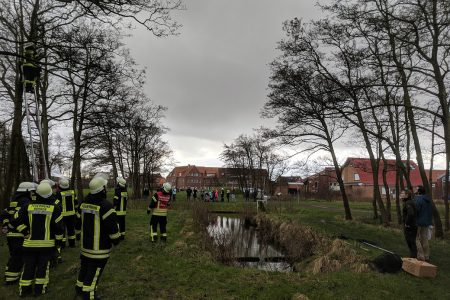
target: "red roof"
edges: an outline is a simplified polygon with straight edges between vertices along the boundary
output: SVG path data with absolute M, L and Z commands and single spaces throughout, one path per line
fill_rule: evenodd
M 359 180 L 354 180 L 354 178 L 345 178 L 346 183 L 361 183 L 367 185 L 373 185 L 373 173 L 371 165 L 369 158 L 348 158 L 343 167 L 344 168 L 347 166 L 352 166 L 355 168 L 355 172 L 359 175 Z M 386 176 L 387 182 L 389 186 L 394 186 L 396 183 L 396 160 L 388 159 L 387 162 L 387 168 Z M 416 186 L 423 185 L 417 164 L 411 160 L 409 163 L 411 169 L 410 174 L 410 178 L 412 186 Z M 384 164 L 383 160 L 380 160 L 379 163 L 378 181 L 381 186 L 383 183 L 383 176 Z M 407 161 L 401 161 L 406 165 Z

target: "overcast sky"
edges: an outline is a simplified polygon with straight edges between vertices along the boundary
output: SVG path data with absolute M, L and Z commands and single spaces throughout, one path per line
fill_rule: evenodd
M 251 134 L 253 129 L 270 122 L 260 118 L 260 112 L 266 99 L 269 74 L 268 64 L 279 54 L 276 50 L 277 42 L 283 38 L 282 25 L 283 21 L 296 17 L 307 20 L 321 13 L 315 5 L 315 1 L 303 0 L 185 0 L 187 10 L 174 13 L 174 18 L 183 25 L 178 36 L 157 39 L 143 29 L 132 31 L 133 37 L 126 41 L 137 63 L 147 68 L 148 76 L 146 91 L 154 102 L 168 107 L 165 123 L 171 130 L 166 136 L 174 152 L 174 156 L 180 165 L 191 164 L 210 166 L 219 166 L 223 164 L 218 157 L 222 149 L 223 143 L 229 143 L 241 134 Z
M 308 21 L 323 15 L 313 0 L 185 0 L 186 10 L 177 12 L 173 16 L 183 26 L 179 31 L 180 35 L 164 38 L 156 38 L 142 28 L 137 28 L 126 42 L 138 64 L 145 67 L 148 73 L 148 80 L 145 88 L 147 93 L 155 103 L 168 107 L 165 123 L 171 130 L 165 137 L 169 142 L 178 165 L 193 164 L 207 166 L 222 166 L 219 156 L 223 149 L 223 143 L 230 143 L 241 134 L 253 134 L 253 129 L 275 122 L 260 118 L 260 113 L 268 94 L 269 69 L 268 64 L 280 54 L 276 49 L 277 43 L 283 38 L 282 23 L 286 20 L 296 17 Z M 367 156 L 363 149 L 348 144 L 338 145 L 338 155 L 341 163 L 349 156 Z M 442 167 L 443 162 L 440 158 L 436 163 L 437 168 Z

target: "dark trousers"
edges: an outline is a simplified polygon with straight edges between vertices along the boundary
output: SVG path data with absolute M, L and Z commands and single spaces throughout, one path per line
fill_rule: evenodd
M 5 270 L 5 282 L 10 283 L 19 280 L 23 265 L 22 252 L 22 248 L 24 237 L 7 237 L 7 240 L 9 251 L 10 256 L 7 263 Z
M 50 260 L 52 256 L 53 248 L 31 248 L 23 247 L 23 256 L 24 266 L 22 275 L 20 279 L 19 286 L 19 295 L 28 295 L 32 293 L 32 286 L 34 281 L 34 287 L 35 295 L 40 295 L 46 293 L 46 289 L 49 282 L 49 274 Z
M 75 230 L 76 217 L 75 215 L 72 215 L 68 216 L 64 216 L 63 218 L 63 222 L 65 230 L 64 229 L 63 245 L 65 245 L 66 241 L 66 230 L 67 232 L 67 237 L 69 244 L 70 247 L 75 247 L 75 241 L 76 237 Z
M 151 228 L 151 241 L 153 242 L 157 241 L 158 237 L 157 228 L 159 223 L 160 234 L 162 242 L 167 240 L 166 228 L 167 222 L 167 216 L 164 216 L 152 215 L 150 222 Z
M 405 239 L 409 249 L 410 253 L 410 257 L 415 258 L 417 257 L 417 248 L 416 241 L 417 231 L 417 227 L 412 227 L 414 228 L 405 228 L 404 233 Z
M 108 258 L 102 259 L 95 259 L 86 257 L 82 255 L 80 257 L 80 268 L 77 280 L 76 287 L 77 294 L 82 296 L 84 300 L 94 299 L 98 284 L 100 278 L 106 265 Z
M 125 219 L 126 215 L 119 215 L 117 216 L 120 232 L 122 237 L 124 237 L 126 232 L 125 225 Z

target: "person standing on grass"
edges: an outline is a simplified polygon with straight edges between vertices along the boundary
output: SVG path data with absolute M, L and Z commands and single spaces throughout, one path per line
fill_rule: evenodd
M 157 229 L 159 224 L 160 234 L 160 240 L 166 243 L 167 239 L 166 227 L 167 223 L 167 211 L 170 204 L 171 196 L 171 187 L 170 183 L 166 182 L 159 191 L 154 194 L 147 209 L 147 214 L 151 213 L 150 228 L 150 232 L 151 242 L 154 243 L 158 241 L 158 234 Z
M 172 197 L 171 201 L 174 201 L 175 203 L 176 199 L 177 189 L 178 188 L 174 187 L 172 189 Z
M 107 180 L 101 177 L 94 177 L 89 184 L 89 188 L 90 192 L 83 203 L 78 207 L 77 213 L 80 217 L 77 223 L 77 230 L 81 230 L 81 243 L 80 266 L 75 289 L 77 294 L 85 300 L 90 299 L 98 299 L 97 290 L 99 280 L 110 256 L 112 245 L 119 244 L 121 235 L 119 229 L 116 211 L 110 201 L 106 199 L 107 195 L 106 190 Z
M 418 226 L 416 243 L 417 245 L 417 259 L 422 260 L 429 261 L 430 255 L 430 249 L 428 239 L 428 232 L 429 228 L 432 224 L 432 205 L 431 200 L 429 196 L 425 194 L 425 190 L 423 186 L 418 186 L 415 198 L 415 202 L 417 209 L 417 224 Z
M 193 197 L 194 201 L 197 200 L 197 195 L 198 191 L 196 187 L 194 187 L 193 193 Z
M 249 188 L 246 188 L 245 193 L 245 201 L 249 201 L 250 199 L 250 192 Z
M 18 283 L 22 271 L 23 263 L 23 248 L 24 234 L 17 231 L 15 227 L 11 224 L 14 219 L 14 215 L 23 207 L 32 201 L 32 195 L 36 189 L 36 184 L 32 182 L 21 182 L 19 185 L 7 208 L 0 212 L 0 225 L 2 228 L 2 233 L 6 235 L 9 252 L 9 258 L 5 270 L 5 285 L 12 285 Z
M 224 202 L 224 198 L 225 194 L 224 188 L 222 188 L 221 191 L 221 202 Z
M 117 186 L 115 189 L 115 193 L 113 201 L 114 207 L 116 211 L 119 226 L 121 235 L 120 240 L 124 240 L 126 232 L 126 228 L 125 223 L 127 204 L 128 198 L 128 194 L 126 184 L 126 180 L 121 177 L 117 177 Z
M 188 187 L 187 191 L 186 189 L 187 199 L 189 202 L 191 199 L 192 191 L 191 187 Z
M 229 189 L 227 189 L 226 194 L 227 202 L 229 202 L 230 197 L 230 193 L 231 193 Z
M 63 233 L 62 248 L 65 248 L 66 244 L 66 229 L 67 232 L 69 247 L 74 248 L 75 246 L 76 233 L 75 232 L 75 226 L 76 220 L 75 211 L 78 206 L 78 202 L 76 198 L 74 190 L 70 189 L 69 183 L 68 179 L 63 177 L 59 180 L 59 184 L 60 190 L 56 194 L 56 198 L 61 202 L 63 221 L 63 226 L 64 230 Z
M 61 210 L 60 206 L 56 205 L 53 196 L 53 192 L 51 186 L 46 182 L 41 182 L 36 189 L 36 200 L 30 202 L 19 210 L 12 222 L 13 227 L 17 228 L 18 232 L 23 233 L 25 237 L 23 243 L 23 271 L 19 283 L 19 297 L 25 297 L 33 294 L 33 282 L 34 284 L 34 296 L 40 296 L 46 294 L 49 281 L 49 275 L 50 261 L 52 257 L 55 246 L 60 246 L 63 236 L 63 231 Z
M 400 195 L 400 197 L 403 201 L 403 229 L 406 242 L 409 249 L 411 258 L 417 258 L 417 247 L 416 243 L 417 229 L 417 209 L 413 197 L 411 190 L 403 190 Z

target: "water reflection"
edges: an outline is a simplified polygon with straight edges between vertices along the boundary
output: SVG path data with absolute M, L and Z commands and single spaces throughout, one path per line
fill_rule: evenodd
M 292 271 L 292 267 L 283 259 L 284 255 L 271 245 L 263 245 L 259 243 L 257 235 L 257 228 L 250 226 L 244 226 L 244 222 L 240 218 L 221 216 L 217 216 L 210 224 L 207 228 L 210 236 L 214 237 L 216 243 L 221 244 L 226 243 L 234 248 L 234 257 L 236 257 L 236 265 L 244 267 L 254 267 L 270 271 Z

